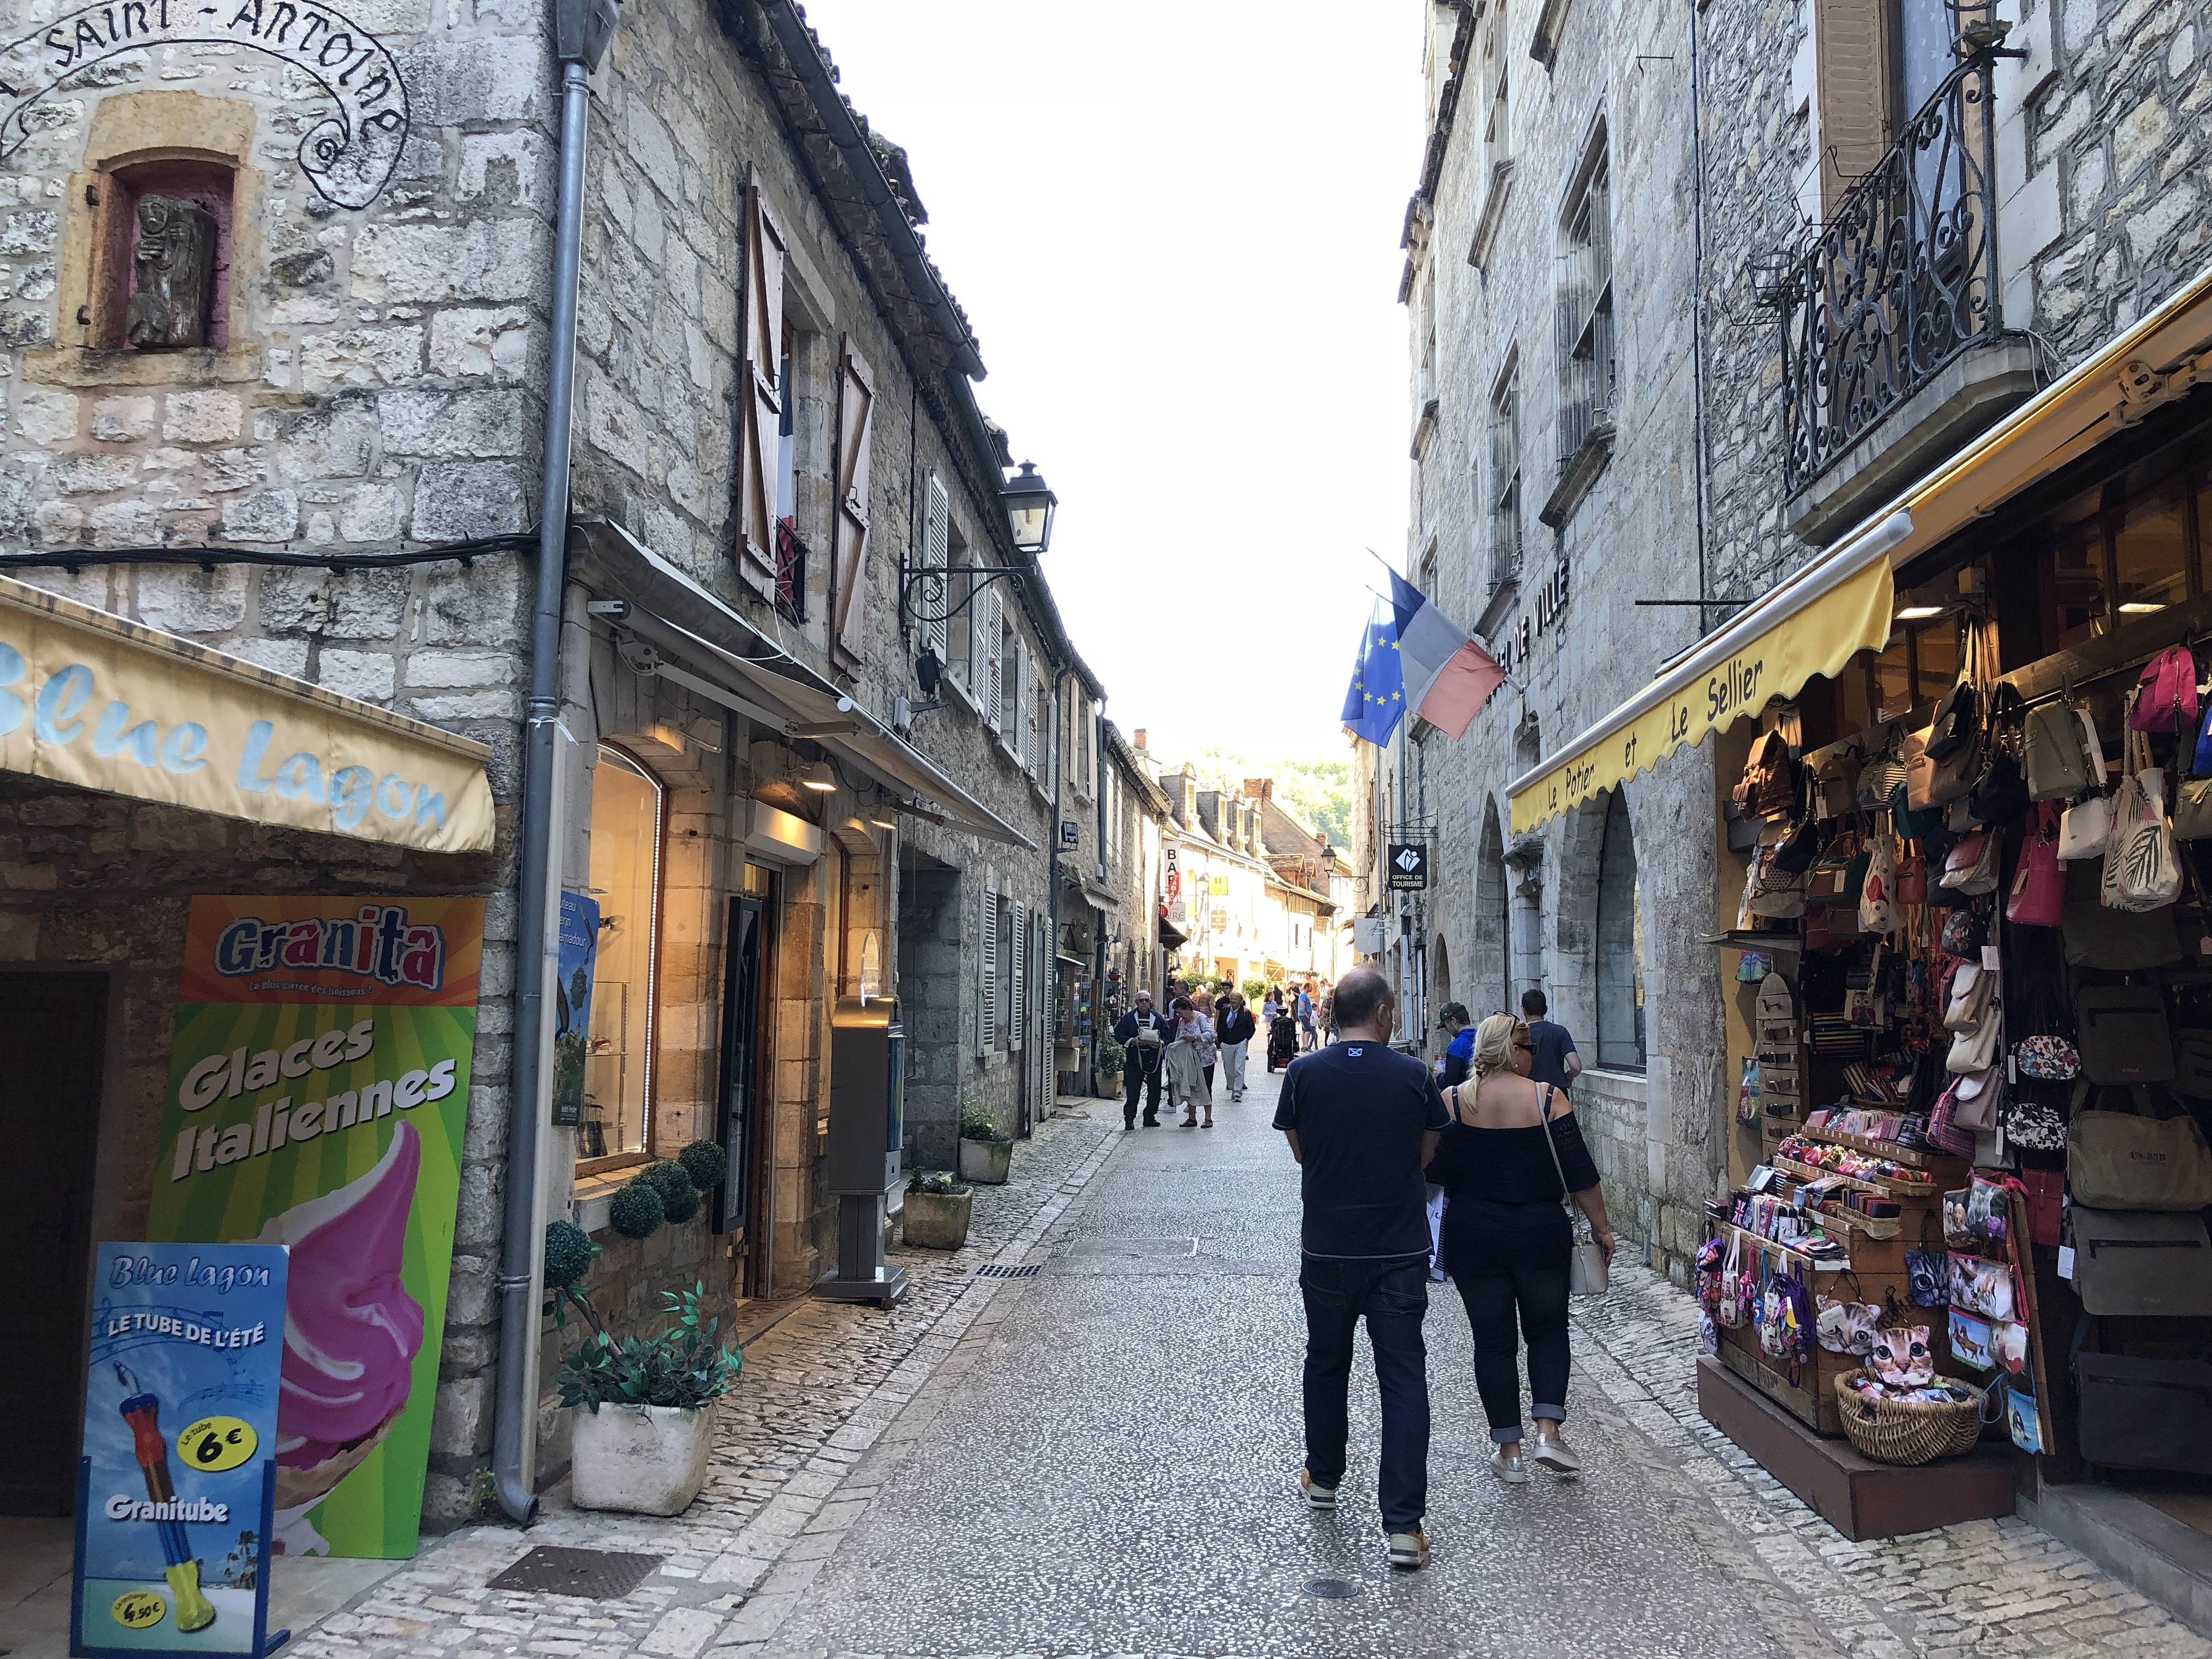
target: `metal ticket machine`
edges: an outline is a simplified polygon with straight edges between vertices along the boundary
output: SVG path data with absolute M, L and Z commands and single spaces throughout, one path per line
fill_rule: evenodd
M 842 998 L 833 1011 L 828 1167 L 829 1187 L 838 1197 L 837 1270 L 816 1282 L 814 1295 L 835 1299 L 878 1302 L 888 1308 L 908 1289 L 904 1270 L 885 1267 L 886 1198 L 901 1179 L 903 1128 L 903 1033 L 896 998 Z

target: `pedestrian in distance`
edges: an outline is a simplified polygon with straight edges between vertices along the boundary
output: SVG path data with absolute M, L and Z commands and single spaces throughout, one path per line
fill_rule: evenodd
M 1217 1043 L 1231 1102 L 1241 1102 L 1244 1091 L 1249 1043 L 1258 1028 L 1242 993 L 1232 990 L 1225 994 L 1216 1022 Z
M 1115 1025 L 1114 1038 L 1125 1050 L 1125 1131 L 1136 1127 L 1140 1091 L 1146 1095 L 1143 1121 L 1146 1127 L 1158 1127 L 1158 1115 L 1163 1085 L 1163 1058 L 1166 1044 L 1172 1034 L 1171 1022 L 1154 1010 L 1151 991 L 1140 988 L 1134 995 L 1133 1009 Z
M 1271 985 L 1266 988 L 1261 1006 L 1261 1019 L 1263 1024 L 1271 1027 L 1275 1018 L 1283 1006 L 1282 995 L 1279 988 Z
M 1464 1081 L 1470 1073 L 1476 1032 L 1465 1004 L 1449 1000 L 1440 1009 L 1438 1029 L 1447 1038 L 1447 1050 L 1438 1063 L 1440 1085 L 1448 1088 Z
M 1297 994 L 1297 1017 L 1301 1036 L 1301 1052 L 1310 1051 L 1316 1047 L 1315 1006 L 1309 986 L 1301 985 Z
M 1564 1091 L 1528 1076 L 1534 1049 L 1528 1026 L 1508 1013 L 1482 1021 L 1473 1049 L 1473 1079 L 1445 1091 L 1450 1116 L 1428 1172 L 1448 1193 L 1442 1228 L 1443 1263 L 1460 1291 L 1473 1333 L 1477 1387 L 1495 1446 L 1491 1468 L 1507 1485 L 1527 1484 L 1528 1461 L 1562 1475 L 1579 1471 L 1581 1461 L 1562 1439 L 1571 1366 L 1568 1309 L 1574 1229 L 1561 1200 L 1571 1194 L 1609 1264 L 1615 1249 L 1596 1169 Z M 1524 1459 L 1518 1352 L 1524 1340 L 1535 1434 L 1534 1454 Z
M 1170 1107 L 1181 1106 L 1185 1114 L 1180 1127 L 1200 1127 L 1197 1115 L 1202 1104 L 1205 1113 L 1204 1127 L 1212 1127 L 1211 1088 L 1215 1040 L 1212 1022 L 1196 1011 L 1190 997 L 1178 997 L 1172 1006 L 1174 1025 L 1164 1060 Z
M 1377 1495 L 1391 1566 L 1411 1571 L 1426 1566 L 1431 1547 L 1423 1528 L 1431 1418 L 1423 1334 L 1431 1249 L 1423 1173 L 1449 1116 L 1427 1066 L 1389 1047 L 1395 1009 L 1389 983 L 1379 973 L 1360 969 L 1348 975 L 1335 993 L 1343 1040 L 1319 1053 L 1294 1060 L 1283 1084 L 1274 1121 L 1302 1168 L 1301 1291 L 1309 1330 L 1303 1382 L 1306 1461 L 1298 1482 L 1310 1507 L 1334 1510 L 1346 1470 L 1349 1426 L 1348 1393 L 1356 1326 L 1364 1318 L 1377 1378 L 1382 1423 Z
M 1316 1007 L 1317 1047 L 1324 1046 L 1335 1040 L 1337 1025 L 1334 1006 L 1334 992 L 1324 981 L 1321 988 L 1321 995 Z
M 1547 1001 L 1542 991 L 1530 988 L 1520 1000 L 1533 1046 L 1533 1059 L 1527 1075 L 1538 1085 L 1548 1083 L 1561 1090 L 1570 1090 L 1583 1069 L 1571 1035 L 1564 1025 L 1547 1019 Z
M 1272 1073 L 1297 1057 L 1299 1051 L 1299 1032 L 1295 1017 L 1287 1003 L 1279 1003 L 1270 1021 L 1267 1050 L 1267 1070 Z

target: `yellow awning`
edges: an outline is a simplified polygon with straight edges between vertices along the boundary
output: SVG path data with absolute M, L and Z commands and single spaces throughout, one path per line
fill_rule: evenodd
M 1580 741 L 1572 750 L 1516 785 L 1511 800 L 1511 828 L 1516 836 L 1534 830 L 1551 817 L 1626 781 L 1667 756 L 1759 711 L 1772 697 L 1791 696 L 1814 675 L 1834 675 L 1861 649 L 1884 646 L 1891 630 L 1894 595 L 1887 550 L 1910 520 L 1863 540 L 1856 557 L 1818 568 L 1829 580 L 1812 596 L 1791 587 L 1776 591 Z
M 280 827 L 321 831 L 438 852 L 482 852 L 493 844 L 494 807 L 484 766 L 488 746 L 0 576 L 0 769 Z
M 1638 694 L 1509 787 L 1512 830 L 1517 836 L 1761 707 L 1771 697 L 1791 696 L 1815 674 L 1833 675 L 1858 649 L 1882 647 L 1891 632 L 1893 568 L 1925 552 L 2014 495 L 2197 385 L 2212 384 L 2212 265 L 2113 340 L 1941 465 Z

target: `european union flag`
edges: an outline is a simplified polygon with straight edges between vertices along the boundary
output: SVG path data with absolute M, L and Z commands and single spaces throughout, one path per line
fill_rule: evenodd
M 1394 620 L 1379 605 L 1364 635 L 1360 653 L 1346 698 L 1342 715 L 1343 724 L 1353 735 L 1380 746 L 1387 744 L 1405 711 L 1403 678 Z

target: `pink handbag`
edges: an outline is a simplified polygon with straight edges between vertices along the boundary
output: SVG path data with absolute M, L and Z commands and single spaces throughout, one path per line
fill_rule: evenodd
M 2015 925 L 2049 927 L 2060 926 L 2064 908 L 2065 870 L 2058 857 L 2060 806 L 2053 800 L 2039 804 L 2035 828 L 2024 840 L 2006 910 L 2007 919 Z
M 2194 656 L 2187 647 L 2175 646 L 2160 652 L 2144 667 L 2138 683 L 2138 695 L 2128 715 L 2129 725 L 2136 731 L 2166 732 L 2185 731 L 2193 726 L 2198 713 L 2197 671 Z

